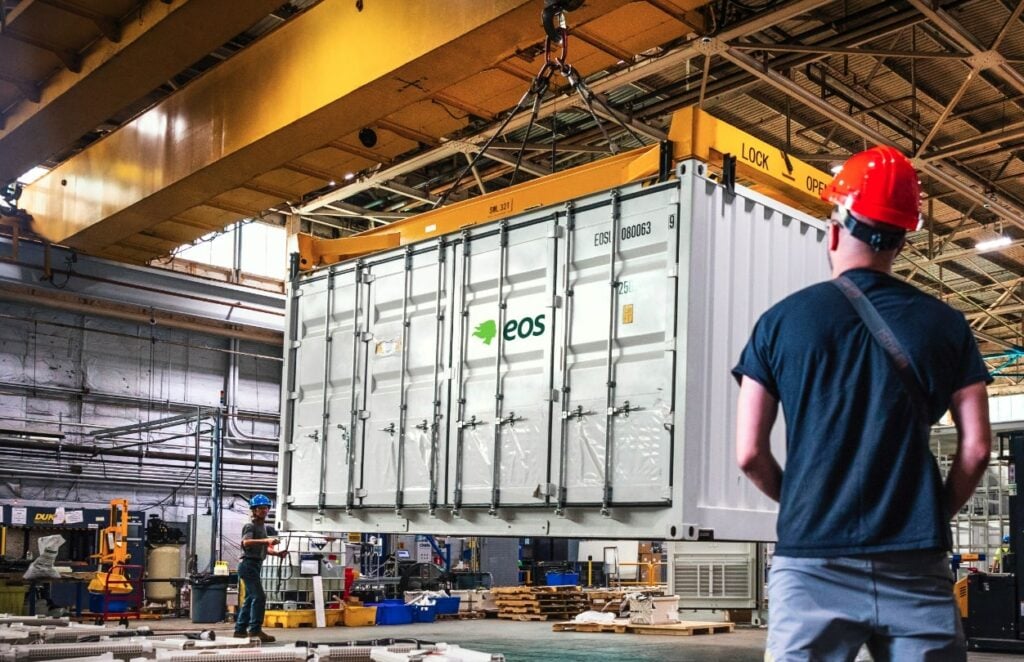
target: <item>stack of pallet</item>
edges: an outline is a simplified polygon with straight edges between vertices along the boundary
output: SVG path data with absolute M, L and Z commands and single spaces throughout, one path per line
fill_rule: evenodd
M 518 620 L 562 620 L 573 618 L 589 608 L 586 596 L 576 586 L 549 586 L 547 587 L 505 587 L 492 589 L 498 608 L 498 617 L 503 619 Z

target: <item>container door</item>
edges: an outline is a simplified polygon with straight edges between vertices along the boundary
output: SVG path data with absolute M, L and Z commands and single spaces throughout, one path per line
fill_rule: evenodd
M 515 227 L 500 225 L 498 229 L 467 237 L 456 249 L 455 297 L 461 320 L 453 409 L 458 417 L 451 435 L 454 447 L 450 482 L 454 508 L 485 508 L 492 512 L 503 506 L 545 505 L 549 471 L 549 446 L 552 403 L 552 367 L 553 309 L 557 236 L 554 217 L 541 222 Z
M 570 213 L 562 279 L 565 291 L 567 323 L 562 330 L 560 355 L 561 424 L 559 428 L 557 506 L 598 506 L 606 510 L 616 505 L 668 503 L 672 469 L 672 414 L 674 397 L 676 294 L 678 206 L 676 187 L 669 185 L 621 199 L 614 195 L 607 205 Z
M 352 368 L 353 355 L 359 363 L 358 351 L 362 346 L 356 332 L 359 317 L 356 272 L 351 270 L 332 274 L 303 286 L 296 303 L 297 318 L 294 360 L 297 366 L 294 393 L 294 424 L 291 442 L 293 446 L 290 485 L 293 506 L 339 507 L 345 505 L 349 482 L 347 464 L 353 420 L 351 404 L 354 390 L 359 388 L 358 371 Z
M 444 422 L 441 388 L 444 378 L 445 309 L 447 300 L 445 294 L 443 248 L 415 254 L 410 251 L 396 259 L 370 265 L 371 282 L 369 300 L 365 442 L 362 465 L 364 505 L 396 507 L 437 505 L 439 431 Z

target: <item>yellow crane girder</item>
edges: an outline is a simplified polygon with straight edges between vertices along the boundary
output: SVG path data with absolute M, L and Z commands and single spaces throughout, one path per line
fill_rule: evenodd
M 541 3 L 536 0 L 453 0 L 449 2 L 390 0 L 356 3 L 349 0 L 325 0 L 66 162 L 25 190 L 21 203 L 34 218 L 33 230 L 50 240 L 99 255 L 120 241 L 242 185 L 262 173 L 319 148 L 513 55 L 517 46 L 537 41 Z M 625 0 L 592 0 L 572 15 L 581 22 L 629 3 Z

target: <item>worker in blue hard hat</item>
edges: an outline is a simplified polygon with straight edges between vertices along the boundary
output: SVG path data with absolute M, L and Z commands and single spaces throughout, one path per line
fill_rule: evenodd
M 241 541 L 242 556 L 238 568 L 238 575 L 244 586 L 245 592 L 245 599 L 239 610 L 235 626 L 234 637 L 254 637 L 265 643 L 274 642 L 275 638 L 262 630 L 266 600 L 266 596 L 261 580 L 261 570 L 263 562 L 268 554 L 282 558 L 287 557 L 287 551 L 277 551 L 273 549 L 279 542 L 277 531 L 266 522 L 272 502 L 266 495 L 257 494 L 250 499 L 251 521 L 245 524 L 242 530 Z

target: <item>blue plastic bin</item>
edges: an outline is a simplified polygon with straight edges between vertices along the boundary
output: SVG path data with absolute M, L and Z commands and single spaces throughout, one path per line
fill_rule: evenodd
M 420 604 L 410 605 L 413 610 L 413 619 L 415 622 L 426 623 L 431 623 L 436 620 L 437 610 L 437 603 L 433 604 Z
M 122 613 L 128 611 L 130 607 L 129 600 L 116 597 L 112 595 L 107 597 L 106 610 L 107 613 Z M 89 610 L 94 613 L 104 613 L 104 594 L 89 593 Z
M 436 613 L 440 615 L 443 614 L 457 614 L 459 610 L 461 600 L 461 596 L 450 597 L 436 598 Z
M 575 572 L 570 572 L 550 571 L 546 573 L 546 581 L 548 586 L 575 586 L 579 584 L 579 573 Z
M 366 604 L 366 606 L 376 606 L 376 621 L 377 625 L 401 625 L 413 623 L 413 610 L 411 605 L 407 605 L 401 600 L 386 600 L 380 603 Z

